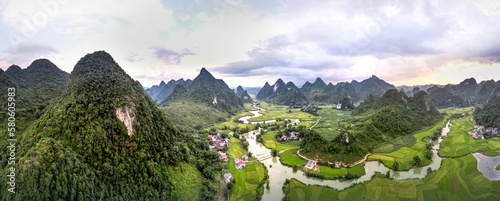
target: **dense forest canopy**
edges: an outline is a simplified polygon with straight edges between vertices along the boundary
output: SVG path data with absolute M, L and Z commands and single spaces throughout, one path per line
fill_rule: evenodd
M 187 161 L 196 166 L 208 182 L 214 177 L 216 170 L 221 168 L 216 153 L 208 152 L 208 142 L 195 139 L 190 135 L 181 133 L 172 125 L 165 115 L 137 83 L 121 69 L 111 56 L 102 50 L 85 56 L 76 64 L 63 95 L 54 102 L 40 118 L 36 120 L 20 138 L 18 149 L 18 189 L 16 194 L 0 194 L 1 198 L 13 200 L 95 200 L 99 199 L 128 200 L 174 200 L 179 199 L 179 188 L 172 185 L 168 168 Z M 196 192 L 209 197 L 212 193 Z M 133 130 L 132 136 L 128 131 L 128 125 Z M 124 124 L 131 119 L 132 125 Z M 1 185 L 5 189 L 5 180 Z M 118 119 L 122 114 L 125 119 Z

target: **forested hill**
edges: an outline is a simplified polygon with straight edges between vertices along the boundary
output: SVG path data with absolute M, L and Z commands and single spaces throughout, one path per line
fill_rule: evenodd
M 477 124 L 482 125 L 486 127 L 500 128 L 500 90 L 497 90 L 492 96 L 488 102 L 488 103 L 483 106 L 485 107 L 478 107 L 476 108 L 474 113 L 474 117 L 477 123 Z
M 213 75 L 204 68 L 202 68 L 199 75 L 195 78 L 189 86 L 183 88 L 186 90 L 179 90 L 177 86 L 174 89 L 172 94 L 162 103 L 163 105 L 176 102 L 183 102 L 190 103 L 188 102 L 201 103 L 216 108 L 222 111 L 234 114 L 243 109 L 243 103 L 233 90 L 229 88 L 223 80 L 214 78 Z M 177 92 L 181 92 L 183 94 L 175 93 Z
M 371 116 L 369 123 L 372 123 L 377 129 L 386 134 L 391 134 L 395 135 L 402 134 L 408 134 L 416 131 L 425 126 L 429 126 L 433 124 L 442 117 L 435 107 L 431 103 L 427 92 L 421 91 L 409 98 L 404 92 L 399 92 L 395 89 L 390 89 L 381 97 L 377 99 L 369 95 L 352 114 L 360 116 L 360 115 Z
M 417 131 L 425 126 L 430 126 L 438 122 L 443 118 L 433 105 L 430 102 L 428 95 L 424 91 L 420 91 L 412 97 L 408 97 L 404 92 L 399 92 L 395 89 L 390 89 L 379 98 L 369 95 L 353 112 L 353 118 L 362 123 L 355 126 L 342 126 L 344 135 L 339 135 L 331 141 L 327 141 L 318 134 L 314 132 L 310 133 L 303 138 L 303 147 L 304 153 L 315 154 L 318 152 L 327 152 L 332 155 L 334 160 L 341 160 L 345 162 L 353 162 L 362 158 L 377 144 L 383 141 L 392 139 L 396 137 L 412 133 Z M 353 125 L 350 121 L 346 125 Z
M 69 74 L 61 70 L 54 64 L 50 61 L 46 59 L 39 59 L 32 62 L 27 68 L 23 69 L 16 65 L 12 65 L 7 69 L 6 73 L 18 87 L 16 90 L 18 93 L 19 101 L 19 115 L 26 117 L 34 117 L 38 118 L 43 112 L 45 108 L 52 99 L 60 96 L 63 92 L 69 79 Z
M 459 107 L 471 105 L 481 105 L 486 103 L 491 97 L 494 94 L 495 90 L 500 89 L 500 81 L 495 82 L 494 80 L 486 80 L 479 83 L 473 78 L 468 78 L 458 84 L 449 84 L 441 87 L 437 86 L 434 86 L 426 90 L 437 105 L 435 106 L 444 107 L 448 107 L 450 106 Z M 444 90 L 438 90 L 440 89 L 446 89 Z
M 266 82 L 264 86 L 258 93 L 256 97 L 257 99 L 261 100 L 275 104 L 291 106 L 305 104 L 309 102 L 306 97 L 293 82 L 289 82 L 285 84 L 282 79 L 279 79 L 271 86 Z
M 81 58 L 74 68 L 65 91 L 49 108 L 20 138 L 16 157 L 18 157 L 16 175 L 20 175 L 16 181 L 16 194 L 0 193 L 0 197 L 9 200 L 172 200 L 179 198 L 178 189 L 172 183 L 168 167 L 187 160 L 196 166 L 198 160 L 208 159 L 197 166 L 201 171 L 205 168 L 218 169 L 209 159 L 214 157 L 207 150 L 205 143 L 195 142 L 190 135 L 179 133 L 163 113 L 132 78 L 124 72 L 109 54 L 103 51 L 98 51 Z M 0 186 L 6 190 L 6 177 L 1 177 Z M 214 175 L 207 171 L 205 176 L 209 178 Z M 7 175 L 7 169 L 2 174 Z

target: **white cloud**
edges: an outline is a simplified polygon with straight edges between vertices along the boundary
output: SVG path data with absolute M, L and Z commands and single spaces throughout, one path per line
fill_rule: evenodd
M 499 62 L 500 27 L 492 26 L 500 20 L 500 4 L 488 0 L 436 1 L 424 1 L 404 2 L 392 0 L 376 1 L 310 1 L 292 0 L 287 2 L 258 0 L 253 1 L 231 0 L 183 1 L 164 0 L 139 2 L 132 0 L 97 0 L 81 1 L 43 0 L 34 1 L 22 0 L 0 0 L 0 10 L 2 18 L 0 36 L 7 38 L 12 33 L 20 33 L 23 39 L 20 43 L 5 43 L 6 39 L 0 39 L 5 46 L 0 48 L 3 56 L 0 60 L 0 68 L 14 62 L 29 64 L 36 57 L 47 57 L 65 71 L 70 72 L 77 61 L 87 53 L 102 50 L 109 52 L 126 72 L 146 86 L 156 84 L 171 74 L 196 76 L 200 67 L 206 67 L 218 77 L 226 80 L 230 86 L 262 86 L 266 81 L 273 82 L 279 77 L 294 81 L 297 85 L 320 76 L 326 81 L 349 81 L 353 79 L 363 79 L 373 74 L 389 81 L 400 82 L 407 80 L 419 85 L 450 64 L 458 65 L 462 62 L 476 62 L 480 65 L 493 65 Z M 46 54 L 36 53 L 13 53 L 20 44 L 41 44 L 54 48 Z M 32 30 L 26 28 L 25 21 L 34 24 L 35 20 L 43 21 Z M 45 21 L 39 17 L 44 14 L 48 17 Z

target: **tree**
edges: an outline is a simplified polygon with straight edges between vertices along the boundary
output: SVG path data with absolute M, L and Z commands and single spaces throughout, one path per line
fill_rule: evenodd
M 227 183 L 227 186 L 228 190 L 231 190 L 234 185 L 235 181 L 234 179 L 232 180 L 231 181 Z
M 428 149 L 426 151 L 426 156 L 428 159 L 432 159 L 433 155 L 432 150 Z
M 278 151 L 275 149 L 273 149 L 272 152 L 272 156 L 274 156 L 274 157 L 278 155 Z
M 415 165 L 419 166 L 421 161 L 420 157 L 417 155 L 418 156 L 414 156 L 413 160 L 414 164 Z
M 396 170 L 400 169 L 399 168 L 399 163 L 396 161 L 394 161 L 393 165 L 393 169 Z

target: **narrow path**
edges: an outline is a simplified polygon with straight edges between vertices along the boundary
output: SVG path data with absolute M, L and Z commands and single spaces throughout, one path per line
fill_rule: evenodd
M 322 117 L 320 116 L 315 125 L 312 126 L 308 129 L 312 129 L 313 128 L 318 124 Z
M 288 150 L 295 149 L 297 149 L 301 147 L 299 146 L 291 148 L 290 148 L 279 151 L 278 155 L 279 154 L 281 154 Z

